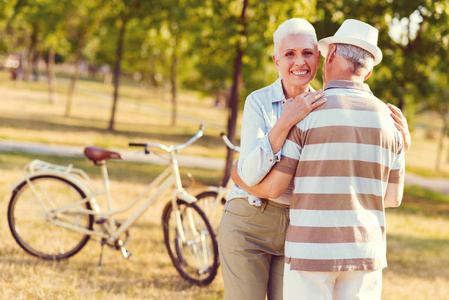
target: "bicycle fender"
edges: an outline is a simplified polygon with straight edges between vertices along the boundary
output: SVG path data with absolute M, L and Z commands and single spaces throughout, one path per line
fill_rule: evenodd
M 43 171 L 36 171 L 36 172 L 24 176 L 14 184 L 12 188 L 10 189 L 10 193 L 14 193 L 18 186 L 36 176 L 48 175 L 61 178 L 71 182 L 76 185 L 87 195 L 91 194 L 91 190 L 80 180 L 76 178 L 76 176 L 59 172 Z
M 208 186 L 207 191 L 213 191 L 218 193 L 220 190 L 220 188 L 215 186 Z

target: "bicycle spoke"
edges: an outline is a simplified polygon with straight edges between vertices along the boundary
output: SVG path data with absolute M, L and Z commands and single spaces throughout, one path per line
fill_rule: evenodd
M 218 247 L 211 227 L 201 210 L 193 204 L 188 204 L 182 201 L 178 200 L 177 211 L 172 210 L 171 204 L 168 205 L 164 211 L 164 236 L 169 253 L 175 266 L 183 277 L 195 284 L 202 285 L 210 283 L 216 275 L 218 267 Z M 178 223 L 176 216 L 177 212 L 180 216 Z M 179 233 L 183 232 L 183 236 Z
M 59 226 L 58 224 L 75 228 L 92 229 L 93 219 L 91 215 L 79 212 L 76 207 L 64 209 L 63 208 L 84 198 L 85 196 L 80 189 L 70 182 L 61 178 L 49 175 L 42 175 L 31 178 L 32 186 L 25 181 L 16 190 L 13 194 L 8 209 L 8 220 L 12 234 L 18 243 L 24 250 L 33 255 L 46 259 L 60 259 L 67 258 L 75 254 L 86 244 L 90 236 L 82 233 Z M 38 197 L 45 200 L 53 207 L 52 211 L 61 211 L 56 214 L 46 211 Z M 82 203 L 85 208 L 90 209 L 89 203 Z

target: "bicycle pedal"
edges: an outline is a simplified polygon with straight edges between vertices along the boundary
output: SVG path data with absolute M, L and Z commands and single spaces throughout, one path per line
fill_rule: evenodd
M 129 259 L 131 255 L 131 252 L 129 251 L 125 248 L 122 240 L 118 240 L 117 243 L 122 254 L 125 259 Z
M 102 217 L 94 222 L 97 224 L 103 224 L 106 220 L 107 222 L 107 219 L 103 217 Z
M 120 249 L 122 254 L 125 259 L 129 259 L 131 256 L 131 252 L 129 251 L 124 247 L 123 247 Z

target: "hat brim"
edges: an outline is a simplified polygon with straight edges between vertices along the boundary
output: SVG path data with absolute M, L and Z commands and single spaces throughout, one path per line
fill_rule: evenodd
M 327 38 L 321 39 L 318 43 L 318 48 L 324 58 L 326 59 L 330 43 L 331 44 L 339 43 L 353 45 L 361 48 L 371 53 L 374 57 L 374 66 L 380 63 L 383 57 L 382 52 L 379 47 L 376 46 L 363 40 L 358 38 L 348 37 L 339 37 L 333 36 Z

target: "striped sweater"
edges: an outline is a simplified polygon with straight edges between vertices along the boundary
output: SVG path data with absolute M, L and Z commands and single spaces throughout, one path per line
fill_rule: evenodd
M 386 267 L 386 230 L 384 205 L 383 201 L 388 183 L 403 183 L 405 165 L 402 136 L 395 126 L 388 107 L 371 93 L 367 84 L 344 81 L 332 81 L 326 87 L 325 91 L 327 102 L 313 111 L 302 121 L 292 128 L 282 150 L 282 160 L 273 167 L 279 171 L 294 175 L 294 187 L 290 209 L 290 225 L 287 232 L 285 248 L 286 262 L 291 264 L 291 270 L 331 272 L 335 271 L 376 270 Z

